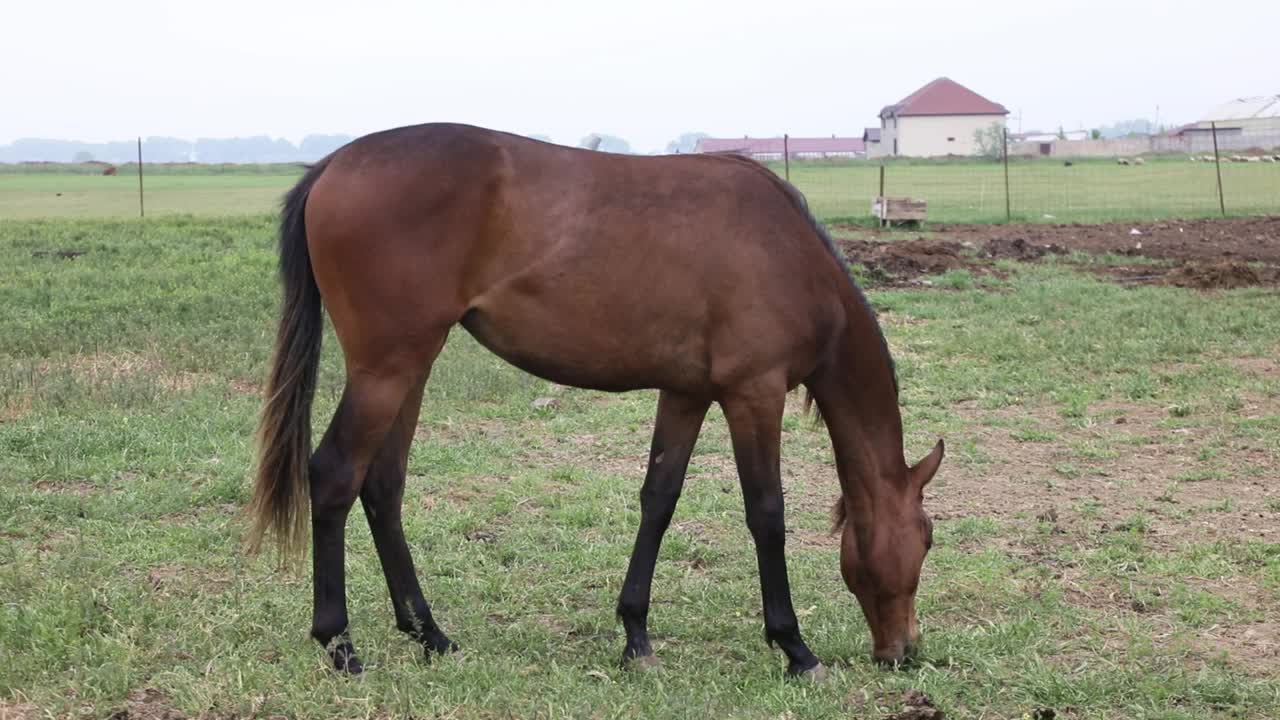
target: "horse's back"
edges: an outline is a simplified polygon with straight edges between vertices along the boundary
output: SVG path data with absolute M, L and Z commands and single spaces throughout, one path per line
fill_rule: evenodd
M 316 271 L 322 290 L 349 325 L 383 307 L 378 326 L 392 328 L 401 322 L 462 323 L 487 347 L 522 368 L 562 383 L 609 389 L 659 386 L 703 393 L 754 374 L 781 369 L 793 385 L 807 373 L 840 320 L 839 269 L 804 211 L 769 170 L 749 161 L 693 156 L 638 157 L 572 149 L 468 125 L 420 125 L 367 136 L 339 151 L 313 189 L 306 221 L 314 258 L 328 267 Z

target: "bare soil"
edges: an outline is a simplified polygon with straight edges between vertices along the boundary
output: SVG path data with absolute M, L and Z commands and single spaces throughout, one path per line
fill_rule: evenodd
M 998 274 L 997 261 L 1035 262 L 1052 255 L 1071 261 L 1071 254 L 1080 252 L 1093 256 L 1111 256 L 1107 263 L 1085 262 L 1080 265 L 1123 283 L 1162 284 L 1206 290 L 1259 286 L 1280 286 L 1280 216 L 1223 220 L 1164 221 L 1152 223 L 966 225 L 931 225 L 927 235 L 902 240 L 902 231 L 881 231 L 851 226 L 835 226 L 838 243 L 849 261 L 866 267 L 872 285 L 921 285 L 921 277 L 961 269 L 980 274 Z
M 129 693 L 124 707 L 118 709 L 108 716 L 108 720 L 184 720 L 187 716 L 174 709 L 168 697 L 158 690 L 151 688 L 133 690 Z
M 1280 537 L 1280 496 L 1269 479 L 1278 476 L 1277 458 L 1260 441 L 1231 437 L 1211 429 L 1168 428 L 1163 422 L 1168 412 L 1143 404 L 1114 403 L 1102 408 L 1084 428 L 1067 422 L 1049 407 L 1026 407 L 984 411 L 970 403 L 958 408 L 990 462 L 950 465 L 926 491 L 925 506 L 937 522 L 971 517 L 995 519 L 1013 534 L 965 540 L 975 548 L 993 545 L 1010 556 L 1051 568 L 1071 604 L 1105 609 L 1119 617 L 1159 617 L 1177 612 L 1161 597 L 1169 591 L 1156 579 L 1148 591 L 1158 599 L 1155 607 L 1126 585 L 1098 578 L 1062 558 L 1061 552 L 1096 547 L 1114 533 L 1140 533 L 1143 545 L 1156 553 L 1172 553 L 1190 543 L 1276 542 Z M 1214 658 L 1226 657 L 1231 666 L 1247 674 L 1266 675 L 1280 668 L 1279 625 L 1250 617 L 1275 617 L 1276 595 L 1253 578 L 1235 576 L 1228 580 L 1209 577 L 1186 577 L 1181 584 L 1239 606 L 1240 617 L 1222 619 L 1188 637 L 1164 638 L 1162 643 L 1186 642 L 1187 663 L 1202 665 Z M 1276 413 L 1280 397 L 1248 397 L 1239 414 L 1260 417 Z M 1216 447 L 1213 477 L 1178 480 L 1183 471 L 1201 466 L 1200 450 Z M 1018 441 L 1012 429 L 1028 426 L 1049 430 L 1055 437 L 1051 442 Z M 1259 358 L 1253 371 L 1266 375 L 1279 371 L 1276 363 Z M 1084 447 L 1109 448 L 1115 452 L 1085 458 L 1078 453 Z M 990 419 L 1015 422 L 991 425 Z

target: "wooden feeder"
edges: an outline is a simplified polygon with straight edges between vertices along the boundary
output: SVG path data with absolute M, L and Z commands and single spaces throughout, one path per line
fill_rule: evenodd
M 893 223 L 922 222 L 926 219 L 926 201 L 904 197 L 897 197 L 877 196 L 873 201 L 871 210 L 874 217 L 879 219 L 882 227 Z

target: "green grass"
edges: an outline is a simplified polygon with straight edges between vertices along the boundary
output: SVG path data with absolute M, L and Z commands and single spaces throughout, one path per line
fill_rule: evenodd
M 1015 221 L 1086 222 L 1208 217 L 1221 215 L 1213 164 L 1190 162 L 1178 156 L 1154 159 L 1142 166 L 1123 167 L 1103 160 L 1074 160 L 1070 168 L 1059 159 L 1015 159 L 1009 165 L 1009 211 Z M 927 200 L 929 220 L 937 222 L 1002 222 L 1006 220 L 1005 181 L 1004 168 L 1000 163 L 976 161 L 928 162 L 889 162 L 885 172 L 885 193 L 890 196 L 905 196 Z M 868 216 L 871 198 L 879 193 L 879 168 L 877 162 L 792 163 L 791 180 L 804 192 L 816 214 L 822 218 Z M 1280 164 L 1225 164 L 1222 172 L 1227 213 L 1244 215 L 1280 212 Z M 781 164 L 772 165 L 781 174 Z
M 57 174 L 0 174 L 0 219 L 30 219 L 51 217 L 120 218 L 139 217 L 138 177 L 122 173 L 114 176 Z M 302 173 L 296 167 L 280 166 L 277 174 L 245 173 L 196 175 L 182 174 L 158 174 L 144 177 L 144 195 L 145 211 L 149 216 L 183 214 L 208 216 L 272 212 L 277 208 L 284 193 Z
M 1013 159 L 1009 165 L 1010 209 L 1013 220 L 1039 222 L 1084 222 L 1211 217 L 1220 216 L 1216 176 L 1213 164 L 1188 162 L 1183 155 L 1152 159 L 1141 167 L 1122 167 L 1109 160 L 1074 159 L 1070 168 L 1057 159 Z M 0 218 L 73 217 L 133 217 L 138 209 L 135 166 L 122 166 L 116 177 L 82 175 L 79 166 L 0 166 Z M 269 212 L 301 170 L 296 164 L 229 166 L 155 166 L 145 183 L 148 212 L 210 214 Z M 1006 220 L 1005 178 L 1002 164 L 976 160 L 903 160 L 886 162 L 886 194 L 926 199 L 929 219 L 936 222 L 1002 222 Z M 879 192 L 879 163 L 864 161 L 820 162 L 792 162 L 790 178 L 805 193 L 814 212 L 823 220 L 869 218 L 871 199 Z M 1280 212 L 1280 163 L 1225 163 L 1221 171 L 1228 215 L 1248 215 Z M 779 175 L 785 171 L 779 162 L 770 165 Z
M 500 362 L 458 330 L 435 366 L 410 463 L 405 512 L 407 533 L 439 621 L 466 651 L 428 666 L 394 629 L 382 577 L 361 513 L 353 513 L 348 532 L 349 603 L 355 636 L 370 671 L 358 682 L 331 676 L 309 638 L 310 574 L 278 575 L 269 558 L 246 558 L 238 552 L 258 395 L 273 336 L 277 297 L 272 219 L 263 217 L 0 222 L 0 675 L 0 703 L 32 705 L 54 715 L 107 717 L 146 687 L 184 715 L 322 717 L 881 717 L 900 708 L 904 689 L 923 689 L 951 718 L 1017 717 L 1039 705 L 1070 718 L 1271 718 L 1280 714 L 1280 684 L 1274 663 L 1251 666 L 1209 639 L 1277 615 L 1280 553 L 1276 539 L 1230 542 L 1168 532 L 1225 518 L 1250 498 L 1183 497 L 1218 481 L 1208 470 L 1234 471 L 1241 442 L 1280 455 L 1280 380 L 1236 370 L 1229 358 L 1272 357 L 1280 346 L 1279 296 L 1259 289 L 1205 295 L 1172 288 L 1119 288 L 1055 263 L 1017 269 L 995 294 L 954 276 L 947 291 L 872 291 L 899 364 L 911 459 L 944 434 L 950 452 L 928 501 L 939 517 L 919 601 L 927 645 L 921 664 L 896 673 L 873 666 L 865 623 L 839 578 L 836 545 L 822 532 L 836 483 L 826 439 L 792 410 L 783 426 L 791 583 L 806 638 L 833 673 L 820 687 L 786 681 L 783 657 L 762 642 L 758 582 L 723 418 L 713 410 L 691 464 L 690 479 L 658 564 L 651 624 L 663 669 L 639 676 L 616 669 L 623 638 L 612 613 L 638 519 L 638 493 L 655 404 L 651 391 L 616 395 L 553 388 Z M 1213 451 L 1186 455 L 1207 472 L 1169 485 L 1187 466 L 1170 458 L 1157 489 L 1185 517 L 1115 507 L 1109 496 L 1073 504 L 1073 489 L 1136 452 L 1177 454 L 1180 444 L 1202 436 Z M 1014 466 L 1012 492 L 1029 487 L 1059 508 L 1068 529 L 1006 513 L 997 500 L 970 510 L 950 492 L 964 480 L 998 477 Z M 328 336 L 314 424 L 323 429 L 342 383 L 341 361 Z M 1114 424 L 1117 403 L 1125 414 L 1154 416 L 1142 446 L 1093 436 Z M 1276 525 L 1276 501 L 1269 500 L 1253 523 Z M 561 406 L 540 412 L 530 402 L 554 391 Z M 32 252 L 64 248 L 86 252 L 70 261 Z M 1024 453 L 1045 453 L 1043 467 L 1019 465 Z
M 295 175 L 301 172 L 303 163 L 146 163 L 144 169 L 146 176 L 167 175 Z M 39 163 L 0 163 L 0 175 L 45 175 L 50 174 L 103 176 L 104 166 L 95 164 L 43 162 Z M 137 163 L 123 163 L 116 166 L 117 174 L 137 178 Z

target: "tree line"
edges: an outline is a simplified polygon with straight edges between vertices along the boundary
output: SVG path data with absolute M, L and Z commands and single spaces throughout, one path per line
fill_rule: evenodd
M 268 163 L 313 162 L 352 140 L 352 136 L 315 134 L 304 137 L 298 145 L 284 139 L 261 136 L 223 139 L 201 138 L 194 141 L 162 136 L 144 138 L 142 145 L 143 161 L 150 163 Z M 0 162 L 12 163 L 29 161 L 74 162 L 100 161 L 114 163 L 136 161 L 138 149 L 135 141 L 118 141 L 98 143 L 51 139 L 25 138 L 0 147 Z
M 171 137 L 157 136 L 144 138 L 142 144 L 143 162 L 148 163 L 272 163 L 315 162 L 354 139 L 351 135 L 337 134 L 313 134 L 305 137 L 297 145 L 285 139 L 262 136 L 217 139 L 201 138 L 194 141 Z M 115 164 L 136 161 L 138 149 L 135 141 L 119 141 L 95 143 L 55 139 L 24 138 L 7 145 L 0 145 L 0 163 L 39 162 L 106 162 Z M 630 143 L 622 137 L 594 132 L 580 140 L 579 147 L 595 146 L 600 151 L 618 153 L 634 153 Z M 667 144 L 665 151 L 669 153 L 691 153 L 698 139 L 707 137 L 706 133 L 692 132 L 682 134 Z M 544 135 L 529 135 L 536 139 L 551 142 L 550 138 Z

